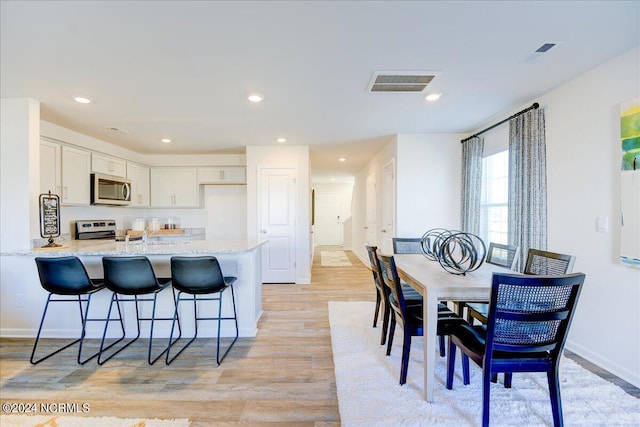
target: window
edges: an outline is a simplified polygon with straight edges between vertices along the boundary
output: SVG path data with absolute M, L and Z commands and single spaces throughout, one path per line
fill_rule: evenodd
M 480 227 L 480 236 L 488 246 L 490 242 L 508 244 L 508 149 L 483 158 L 483 168 L 481 202 Z

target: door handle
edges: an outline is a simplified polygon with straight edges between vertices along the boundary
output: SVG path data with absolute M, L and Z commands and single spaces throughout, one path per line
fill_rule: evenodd
M 267 232 L 267 230 L 261 230 L 261 233 L 266 234 Z

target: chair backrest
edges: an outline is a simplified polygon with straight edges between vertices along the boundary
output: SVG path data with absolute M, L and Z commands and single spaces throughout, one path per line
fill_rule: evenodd
M 568 255 L 533 249 L 529 249 L 524 270 L 524 274 L 541 275 L 553 275 L 568 274 L 572 272 L 575 260 L 575 256 Z
M 171 258 L 171 273 L 172 285 L 178 290 L 190 293 L 210 293 L 218 291 L 226 287 L 224 279 L 218 260 L 212 256 L 190 257 L 175 256 Z
M 144 256 L 132 256 L 130 257 L 103 257 L 104 280 L 107 287 L 114 292 L 127 295 L 143 294 L 149 291 L 156 289 L 159 285 L 151 264 L 148 258 Z
M 68 256 L 66 257 L 39 257 L 35 258 L 39 276 L 42 287 L 49 292 L 57 294 L 70 295 L 76 294 L 92 286 L 91 281 L 82 262 L 76 256 Z
M 517 271 L 520 252 L 520 247 L 518 246 L 495 243 L 490 243 L 487 253 L 485 261 L 490 264 L 499 265 L 514 271 Z
M 404 328 L 404 321 L 406 314 L 406 306 L 401 284 L 396 267 L 394 257 L 380 254 L 378 257 L 381 268 L 382 281 L 394 298 L 389 297 L 389 304 L 397 315 L 396 319 Z
M 377 254 L 377 246 L 370 246 L 366 246 L 370 262 L 371 269 L 374 281 L 375 286 L 382 292 L 384 289 L 384 287 L 381 276 L 381 266 L 380 266 Z
M 403 238 L 393 237 L 392 240 L 394 254 L 422 254 L 422 238 Z
M 550 352 L 552 357 L 558 357 L 562 350 L 585 277 L 581 272 L 576 274 L 549 276 L 529 276 L 517 274 L 493 274 L 491 300 L 489 306 L 485 357 L 493 358 L 492 350 L 516 353 L 531 353 Z

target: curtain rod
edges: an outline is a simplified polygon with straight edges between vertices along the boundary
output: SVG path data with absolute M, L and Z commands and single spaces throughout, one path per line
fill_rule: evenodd
M 488 131 L 506 122 L 527 112 L 531 110 L 539 108 L 539 104 L 536 102 L 529 107 L 521 111 L 516 113 L 509 117 L 499 122 L 472 135 L 471 136 L 461 140 L 461 144 Z

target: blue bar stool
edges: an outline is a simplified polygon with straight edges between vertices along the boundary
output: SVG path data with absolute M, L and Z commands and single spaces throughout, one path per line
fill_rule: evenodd
M 82 354 L 87 322 L 92 321 L 107 321 L 103 318 L 89 318 L 88 314 L 92 295 L 105 288 L 105 284 L 100 279 L 90 279 L 82 262 L 75 256 L 66 257 L 39 257 L 35 258 L 41 285 L 45 290 L 49 292 L 29 362 L 35 365 L 79 342 L 77 362 L 82 365 L 97 356 L 99 351 L 82 360 Z M 81 332 L 79 338 L 36 360 L 36 352 L 47 312 L 50 303 L 58 303 L 60 302 L 70 302 L 79 304 L 81 325 Z M 121 315 L 119 321 L 122 328 L 122 337 L 112 345 L 124 339 L 124 326 Z
M 167 351 L 166 347 L 159 355 L 152 358 L 154 323 L 159 320 L 174 320 L 174 317 L 159 318 L 155 316 L 158 294 L 171 285 L 171 279 L 158 279 L 155 274 L 148 258 L 144 256 L 134 256 L 130 257 L 103 257 L 104 280 L 106 287 L 113 292 L 103 334 L 98 362 L 101 365 L 136 341 L 140 336 L 140 321 L 151 321 L 148 351 L 148 362 L 151 366 Z M 137 332 L 136 336 L 106 358 L 103 358 L 104 345 L 109 325 L 111 312 L 115 302 L 118 312 L 122 311 L 119 304 L 123 302 L 135 302 Z M 141 317 L 139 305 L 143 301 L 153 301 L 151 317 Z M 181 332 L 180 326 L 178 322 L 179 335 L 176 340 L 180 338 Z
M 217 259 L 211 256 L 195 257 L 182 257 L 176 256 L 171 258 L 171 272 L 174 291 L 178 291 L 176 299 L 176 308 L 167 350 L 166 363 L 169 364 L 185 350 L 198 336 L 198 320 L 217 320 L 217 328 L 216 362 L 219 365 L 238 339 L 238 325 L 233 285 L 237 277 L 224 277 Z M 171 343 L 175 323 L 179 321 L 178 309 L 180 301 L 193 301 L 195 329 L 194 335 L 174 356 L 170 358 L 170 349 L 177 339 Z M 233 320 L 235 325 L 235 336 L 221 358 L 220 353 L 220 345 L 221 323 L 225 320 Z M 198 317 L 198 301 L 218 301 L 217 317 Z M 233 317 L 222 317 L 222 296 L 228 288 L 231 292 L 233 312 Z M 183 297 L 184 293 L 188 295 Z

